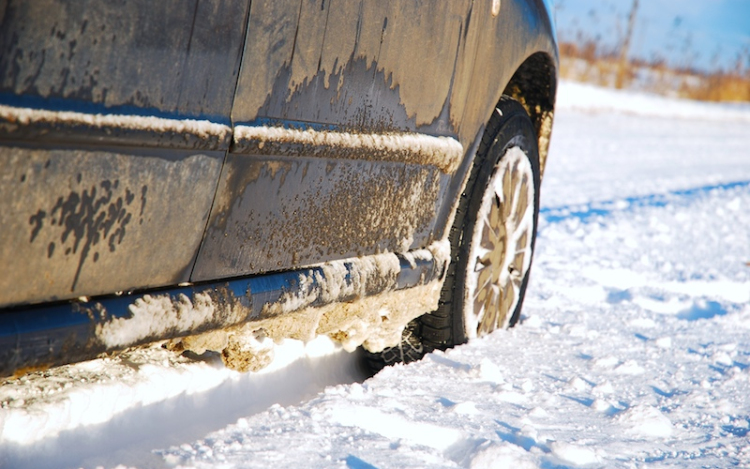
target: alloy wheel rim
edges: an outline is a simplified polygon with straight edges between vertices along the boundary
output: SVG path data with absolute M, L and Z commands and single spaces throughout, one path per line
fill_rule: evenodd
M 466 288 L 464 302 L 464 322 L 467 338 L 484 335 L 497 329 L 507 327 L 513 313 L 519 303 L 522 284 L 530 266 L 534 228 L 534 212 L 535 190 L 533 172 L 529 159 L 519 147 L 511 147 L 497 164 L 485 190 L 474 227 L 466 272 Z

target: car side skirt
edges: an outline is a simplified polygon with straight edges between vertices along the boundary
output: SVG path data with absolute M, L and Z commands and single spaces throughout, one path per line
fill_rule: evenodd
M 294 271 L 200 284 L 184 284 L 176 288 L 148 291 L 96 298 L 80 298 L 76 301 L 13 309 L 0 313 L 0 377 L 20 376 L 28 372 L 95 358 L 99 355 L 153 342 L 189 336 L 248 323 L 284 318 L 296 312 L 338 304 L 353 304 L 384 294 L 432 285 L 439 291 L 449 260 L 444 244 L 439 242 L 429 248 L 402 254 L 387 253 L 326 263 Z

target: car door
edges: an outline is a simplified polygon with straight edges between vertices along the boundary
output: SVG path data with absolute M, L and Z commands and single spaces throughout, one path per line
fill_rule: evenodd
M 175 284 L 188 280 L 204 231 L 227 148 L 231 139 L 230 113 L 245 37 L 249 0 L 8 0 L 0 2 L 0 167 L 0 262 L 6 273 L 0 277 L 0 306 L 38 302 Z
M 473 58 L 477 34 L 470 30 L 472 1 L 439 2 L 400 0 L 381 2 L 334 0 L 254 0 L 251 6 L 245 50 L 232 112 L 234 138 L 222 172 L 217 197 L 192 279 L 199 280 L 288 269 L 334 259 L 422 247 L 442 237 L 447 212 L 444 208 L 445 197 L 466 151 L 457 134 L 465 89 L 455 83 L 467 83 L 473 66 L 464 57 Z

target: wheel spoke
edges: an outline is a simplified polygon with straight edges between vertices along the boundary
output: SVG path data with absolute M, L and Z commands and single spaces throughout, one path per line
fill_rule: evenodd
M 491 281 L 493 272 L 493 268 L 487 267 L 489 268 L 482 269 L 479 273 L 477 280 L 478 292 L 480 293 L 484 292 L 487 287 L 492 283 Z
M 481 318 L 480 327 L 483 333 L 488 333 L 493 331 L 494 329 L 493 325 L 497 323 L 498 308 L 497 295 L 496 289 L 490 288 L 484 304 L 484 317 Z
M 512 189 L 512 179 L 511 174 L 509 168 L 506 168 L 503 175 L 503 184 L 502 189 L 504 196 L 503 213 L 503 217 L 506 221 L 509 217 L 512 209 L 512 204 L 508 203 L 512 198 Z
M 513 221 L 514 221 L 515 226 L 520 226 L 522 222 L 522 219 L 526 213 L 529 206 L 528 195 L 528 182 L 526 178 L 524 178 L 519 186 L 518 192 L 518 196 L 516 199 L 516 208 Z
M 500 308 L 504 313 L 502 318 L 498 317 L 495 324 L 499 327 L 503 327 L 505 322 L 506 316 L 511 313 L 515 303 L 516 294 L 515 289 L 511 287 L 512 288 L 506 288 L 503 292 Z

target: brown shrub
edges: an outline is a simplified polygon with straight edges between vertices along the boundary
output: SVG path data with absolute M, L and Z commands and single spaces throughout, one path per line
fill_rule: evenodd
M 625 88 L 633 88 L 655 93 L 697 100 L 746 102 L 750 101 L 750 51 L 744 50 L 738 56 L 737 63 L 733 71 L 718 70 L 710 72 L 697 70 L 691 67 L 676 68 L 668 66 L 663 58 L 656 57 L 650 61 L 632 59 L 628 62 L 623 84 Z M 595 84 L 601 86 L 614 87 L 619 65 L 616 51 L 604 50 L 598 42 L 586 40 L 579 44 L 572 42 L 561 42 L 559 46 L 560 54 L 560 76 L 567 79 Z

